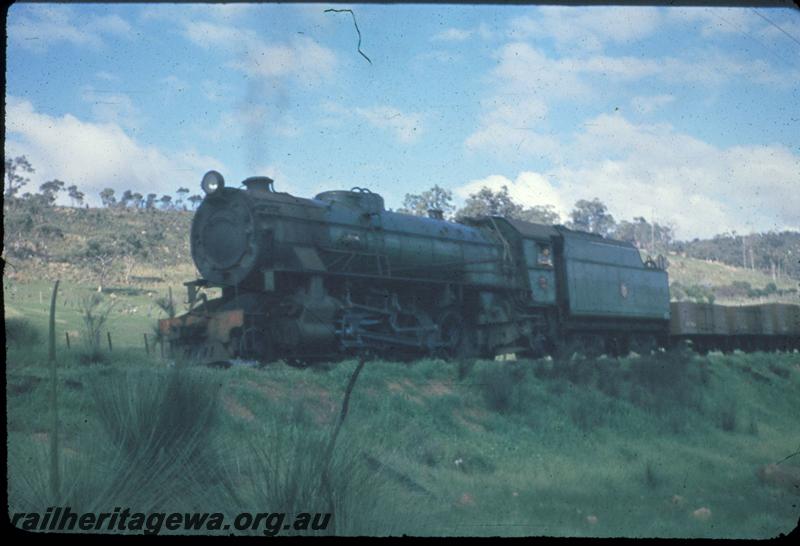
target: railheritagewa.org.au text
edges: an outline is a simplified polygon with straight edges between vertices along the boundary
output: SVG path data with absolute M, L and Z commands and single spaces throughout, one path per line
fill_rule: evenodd
M 11 514 L 12 525 L 23 530 L 44 532 L 77 531 L 120 532 L 137 532 L 147 535 L 155 535 L 165 530 L 173 532 L 197 532 L 220 533 L 257 532 L 267 536 L 274 536 L 282 532 L 311 532 L 326 530 L 333 516 L 329 513 L 300 513 L 292 515 L 280 512 L 241 512 L 231 519 L 219 512 L 156 512 L 146 513 L 132 511 L 128 508 L 116 507 L 112 512 L 75 512 L 69 507 L 48 507 L 44 513 L 34 512 L 19 512 Z

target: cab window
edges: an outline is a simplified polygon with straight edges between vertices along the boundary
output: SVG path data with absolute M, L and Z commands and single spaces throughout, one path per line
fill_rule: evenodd
M 538 247 L 538 256 L 537 261 L 538 265 L 543 266 L 552 266 L 552 258 L 550 245 L 540 244 Z

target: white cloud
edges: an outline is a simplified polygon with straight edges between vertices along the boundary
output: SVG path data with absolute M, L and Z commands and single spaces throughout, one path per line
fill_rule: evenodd
M 487 24 L 483 22 L 481 22 L 475 31 L 481 38 L 486 40 L 491 39 L 495 37 L 497 33 Z
M 455 28 L 448 28 L 438 33 L 432 37 L 432 40 L 437 41 L 452 41 L 456 42 L 465 41 L 471 37 L 474 32 L 471 30 Z
M 356 108 L 355 113 L 364 119 L 373 126 L 391 131 L 398 140 L 405 143 L 410 143 L 417 139 L 423 130 L 423 122 L 422 115 L 418 113 L 406 113 L 390 106 L 380 106 L 369 108 Z
M 723 51 L 708 49 L 689 52 L 683 57 L 642 58 L 629 56 L 590 55 L 549 57 L 542 51 L 525 42 L 514 42 L 505 45 L 496 52 L 497 66 L 492 72 L 492 79 L 501 79 L 500 86 L 504 91 L 559 97 L 588 97 L 595 93 L 599 83 L 624 82 L 649 78 L 654 78 L 671 83 L 699 83 L 709 85 L 717 85 L 735 79 L 764 84 L 790 86 L 800 79 L 800 69 L 780 69 L 760 59 L 754 60 L 736 58 Z
M 692 25 L 698 28 L 702 36 L 708 37 L 720 34 L 741 33 L 749 33 L 758 17 L 746 8 L 704 7 L 680 7 L 666 10 L 666 16 L 669 21 Z
M 629 43 L 646 37 L 657 29 L 663 17 L 657 8 L 645 7 L 570 7 L 545 6 L 537 9 L 535 13 L 513 19 L 510 25 L 510 35 L 515 39 L 552 39 L 559 48 L 593 50 L 599 50 L 607 43 Z
M 521 156 L 531 158 L 554 158 L 558 156 L 559 150 L 559 143 L 556 137 L 546 133 L 510 127 L 506 125 L 496 123 L 481 127 L 470 135 L 464 143 L 467 148 L 474 151 L 489 152 L 503 158 L 509 158 L 513 156 Z
M 496 33 L 486 23 L 481 22 L 477 27 L 467 29 L 452 27 L 448 28 L 435 34 L 431 39 L 432 41 L 453 42 L 463 42 L 473 38 L 479 38 L 485 40 L 492 39 Z
M 569 209 L 568 204 L 564 202 L 558 189 L 544 176 L 538 173 L 526 171 L 520 173 L 515 180 L 511 180 L 504 176 L 494 175 L 481 179 L 471 181 L 455 190 L 456 195 L 465 200 L 471 194 L 477 193 L 481 188 L 486 187 L 494 191 L 500 191 L 504 185 L 509 189 L 509 193 L 514 201 L 526 207 L 543 206 L 550 205 L 565 219 Z
M 182 93 L 188 89 L 189 85 L 182 79 L 178 77 L 173 74 L 171 74 L 158 81 L 162 84 L 172 93 Z
M 229 65 L 249 76 L 271 80 L 280 77 L 290 76 L 305 83 L 317 84 L 329 79 L 334 75 L 338 62 L 333 50 L 320 45 L 314 40 L 306 36 L 295 36 L 287 43 L 266 43 L 253 31 L 238 27 L 221 25 L 207 21 L 190 20 L 185 25 L 184 35 L 195 44 L 206 49 L 221 48 L 229 52 L 235 59 Z
M 503 156 L 520 155 L 552 156 L 559 154 L 559 145 L 548 133 L 547 111 L 553 102 L 587 102 L 600 95 L 603 86 L 616 85 L 615 93 L 625 93 L 621 84 L 635 81 L 656 79 L 670 84 L 687 83 L 714 86 L 734 80 L 745 80 L 751 83 L 788 87 L 800 80 L 800 69 L 777 69 L 765 61 L 737 59 L 717 50 L 704 50 L 687 57 L 645 58 L 596 54 L 553 57 L 525 42 L 514 42 L 503 45 L 495 54 L 497 64 L 486 79 L 491 88 L 490 100 L 482 102 L 483 110 L 478 126 L 465 140 L 465 146 L 476 151 L 483 151 Z M 649 113 L 673 100 L 672 95 L 663 94 L 650 97 L 635 97 L 631 105 L 641 113 Z
M 558 154 L 559 141 L 547 133 L 546 120 L 548 110 L 544 102 L 534 97 L 518 102 L 513 102 L 507 97 L 500 95 L 489 101 L 484 101 L 483 106 L 485 111 L 480 120 L 480 127 L 465 140 L 466 147 L 474 151 L 490 152 L 505 157 L 514 155 L 552 157 Z
M 213 131 L 218 138 L 228 136 L 232 134 L 241 133 L 245 139 L 266 138 L 265 132 L 285 138 L 295 137 L 303 133 L 300 125 L 291 115 L 281 112 L 264 104 L 242 103 L 235 110 L 224 112 L 221 116 L 218 124 Z
M 122 127 L 113 122 L 95 123 L 81 120 L 70 114 L 57 117 L 38 112 L 29 101 L 8 96 L 7 105 L 5 152 L 7 156 L 26 155 L 36 170 L 29 187 L 36 188 L 44 181 L 57 178 L 76 185 L 85 192 L 90 203 L 99 203 L 98 193 L 105 187 L 112 187 L 118 194 L 127 189 L 147 193 L 173 193 L 179 185 L 194 187 L 201 174 L 212 168 L 225 172 L 221 162 L 212 157 L 202 156 L 192 149 L 176 152 L 167 152 L 132 138 Z
M 95 73 L 95 77 L 102 80 L 110 82 L 116 82 L 120 81 L 120 77 L 115 74 L 105 71 L 99 71 Z
M 81 99 L 90 104 L 94 120 L 104 123 L 113 123 L 129 129 L 137 129 L 141 124 L 143 120 L 141 112 L 134 104 L 130 97 L 124 93 L 116 92 L 100 91 L 91 86 L 85 86 L 81 91 Z
M 602 115 L 597 118 L 570 148 L 579 160 L 573 161 L 573 167 L 562 169 L 561 176 L 578 184 L 593 184 L 608 196 L 608 201 L 631 215 L 646 215 L 648 207 L 661 211 L 676 222 L 682 234 L 696 234 L 709 235 L 732 229 L 745 231 L 749 225 L 764 229 L 781 229 L 787 227 L 799 228 L 800 193 L 794 190 L 800 186 L 800 157 L 781 144 L 720 148 L 688 135 L 680 133 L 668 124 L 636 125 L 618 115 Z
M 116 35 L 117 36 L 126 36 L 130 35 L 132 28 L 128 22 L 118 15 L 114 14 L 115 15 L 98 16 L 90 19 L 87 25 L 87 29 L 95 30 L 100 33 Z
M 191 19 L 208 18 L 218 21 L 237 23 L 246 17 L 250 17 L 256 12 L 264 7 L 256 4 L 234 3 L 220 3 L 216 4 L 156 4 L 144 5 L 139 13 L 142 20 L 164 20 L 181 22 Z
M 417 66 L 421 63 L 429 61 L 445 64 L 460 62 L 464 59 L 464 56 L 460 53 L 438 49 L 431 50 L 421 53 L 414 57 L 414 61 Z
M 669 57 L 655 60 L 661 68 L 653 74 L 670 83 L 697 83 L 705 85 L 718 85 L 735 81 L 746 81 L 750 84 L 754 83 L 786 88 L 796 87 L 797 83 L 800 79 L 800 68 L 780 68 L 760 59 L 753 60 L 734 57 L 723 51 L 711 49 L 695 51 L 683 58 Z
M 637 96 L 631 99 L 631 105 L 634 110 L 642 114 L 649 114 L 659 109 L 668 104 L 674 102 L 675 98 L 673 95 L 667 94 L 660 94 L 662 95 L 646 96 Z
M 292 76 L 306 83 L 319 83 L 332 77 L 337 65 L 337 59 L 333 51 L 318 44 L 310 38 L 302 36 L 293 38 L 290 44 L 281 44 L 275 45 L 259 44 L 246 52 L 244 61 L 233 62 L 233 67 L 238 69 L 250 76 L 266 78 L 272 78 L 284 76 Z
M 189 19 L 184 25 L 184 35 L 194 44 L 206 49 L 221 48 L 231 51 L 235 51 L 239 49 L 256 46 L 260 41 L 253 31 L 215 23 L 210 21 Z
M 129 38 L 132 34 L 132 27 L 127 21 L 117 15 L 90 16 L 82 17 L 73 6 L 54 4 L 41 4 L 39 5 L 26 5 L 22 14 L 16 15 L 24 8 L 14 7 L 9 11 L 8 36 L 11 42 L 21 47 L 35 52 L 42 53 L 52 46 L 61 43 L 66 43 L 76 46 L 97 48 L 102 46 L 106 38 Z
M 233 86 L 222 81 L 216 80 L 210 80 L 206 79 L 201 82 L 201 90 L 206 98 L 211 101 L 217 101 L 234 96 L 235 91 Z
M 551 58 L 541 51 L 524 42 L 515 42 L 504 45 L 496 54 L 498 65 L 492 72 L 492 79 L 498 79 L 497 87 L 507 94 L 517 93 L 538 96 L 574 96 L 585 95 L 592 89 L 580 78 L 579 71 L 581 65 L 576 60 Z
M 731 230 L 738 231 L 800 229 L 800 156 L 781 144 L 720 148 L 678 131 L 668 124 L 633 124 L 622 116 L 605 114 L 588 121 L 573 142 L 564 142 L 562 148 L 569 151 L 563 162 L 549 170 L 548 174 L 522 173 L 516 180 L 488 178 L 497 188 L 505 183 L 514 197 L 521 199 L 542 195 L 545 203 L 571 207 L 576 200 L 597 197 L 606 204 L 617 219 L 630 219 L 636 216 L 655 217 L 658 222 L 674 222 L 679 238 L 705 237 Z M 477 183 L 471 182 L 464 187 L 471 188 Z M 551 190 L 557 193 L 557 198 L 547 192 Z

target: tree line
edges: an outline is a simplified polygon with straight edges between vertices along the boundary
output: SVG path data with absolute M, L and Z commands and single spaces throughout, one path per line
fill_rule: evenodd
M 791 231 L 758 233 L 743 236 L 735 232 L 721 234 L 709 239 L 694 239 L 690 241 L 680 241 L 675 238 L 675 226 L 647 220 L 643 217 L 617 221 L 602 201 L 595 198 L 578 200 L 563 223 L 568 228 L 597 234 L 633 243 L 637 248 L 654 253 L 676 252 L 690 257 L 720 262 L 739 267 L 767 272 L 777 281 L 785 277 L 800 278 L 800 233 Z M 493 215 L 549 225 L 562 224 L 562 217 L 549 205 L 525 206 L 513 200 L 506 185 L 495 191 L 485 186 L 468 196 L 461 208 L 455 208 L 451 191 L 437 185 L 419 194 L 406 194 L 399 212 L 424 216 L 432 210 L 440 211 L 445 218 L 458 221 L 463 218 Z
M 776 281 L 784 277 L 800 278 L 800 233 L 787 231 L 750 234 L 725 233 L 709 239 L 682 241 L 675 240 L 673 225 L 649 221 L 643 217 L 617 221 L 599 198 L 578 200 L 564 220 L 551 205 L 526 206 L 513 200 L 506 185 L 499 190 L 483 187 L 468 196 L 461 208 L 454 206 L 452 191 L 435 186 L 418 194 L 406 194 L 399 212 L 424 216 L 432 210 L 440 211 L 444 218 L 457 221 L 463 218 L 494 215 L 549 225 L 562 224 L 571 229 L 589 232 L 630 242 L 638 248 L 654 253 L 677 252 L 690 257 L 716 261 L 739 267 L 769 272 Z M 6 251 L 28 254 L 31 244 L 30 235 L 35 233 L 45 237 L 58 236 L 59 228 L 47 221 L 47 210 L 54 205 L 60 193 L 65 191 L 74 207 L 84 207 L 86 195 L 75 186 L 56 179 L 40 184 L 38 193 L 21 192 L 30 182 L 29 175 L 36 171 L 24 155 L 5 160 L 5 207 Z M 98 194 L 103 208 L 124 210 L 187 210 L 196 208 L 202 200 L 201 195 L 190 195 L 189 188 L 179 187 L 174 195 L 141 194 L 128 189 L 118 196 L 113 188 L 106 188 Z M 116 240 L 117 248 L 132 247 L 129 254 L 142 256 L 148 244 L 122 244 Z M 90 245 L 85 253 L 95 258 L 106 253 Z
M 454 206 L 452 192 L 436 185 L 434 187 L 419 194 L 406 194 L 403 205 L 398 211 L 403 213 L 424 216 L 432 210 L 440 210 L 445 218 L 457 221 L 465 217 L 500 216 L 535 223 L 551 225 L 562 224 L 562 219 L 552 205 L 525 206 L 514 201 L 510 194 L 507 186 L 502 186 L 500 190 L 493 190 L 485 186 L 468 196 L 463 207 L 458 209 Z M 581 199 L 576 202 L 564 224 L 568 228 L 597 234 L 631 242 L 639 248 L 660 251 L 668 249 L 674 241 L 674 226 L 650 222 L 642 217 L 637 217 L 630 221 L 624 220 L 617 222 L 604 203 L 597 198 L 590 200 Z
M 136 266 L 145 263 L 160 269 L 185 262 L 189 255 L 187 234 L 189 221 L 189 216 L 173 212 L 187 209 L 186 203 L 194 207 L 202 198 L 190 196 L 187 188 L 179 188 L 175 201 L 169 194 L 158 199 L 155 193 L 145 197 L 128 189 L 117 198 L 113 189 L 108 188 L 99 193 L 103 208 L 130 214 L 130 220 L 110 222 L 106 210 L 85 206 L 85 194 L 74 185 L 68 185 L 59 179 L 49 180 L 39 186 L 39 193 L 23 192 L 35 170 L 25 156 L 5 159 L 4 220 L 4 257 L 14 268 L 22 260 L 31 263 L 63 263 L 80 266 L 79 270 L 91 272 L 101 289 L 113 278 L 121 278 L 127 283 Z M 56 199 L 65 191 L 74 208 L 55 207 Z M 148 209 L 154 214 L 142 215 L 131 213 Z
M 4 196 L 7 203 L 21 202 L 41 206 L 50 206 L 54 205 L 60 193 L 66 191 L 73 207 L 84 207 L 86 195 L 74 184 L 69 186 L 63 181 L 55 179 L 40 184 L 38 193 L 25 192 L 20 195 L 21 190 L 31 181 L 28 175 L 36 171 L 24 155 L 5 160 L 5 187 Z M 168 194 L 159 196 L 155 193 L 142 194 L 128 189 L 118 196 L 113 188 L 104 188 L 99 194 L 102 206 L 108 208 L 150 210 L 184 210 L 195 209 L 203 199 L 199 194 L 190 195 L 190 189 L 179 186 L 174 197 Z

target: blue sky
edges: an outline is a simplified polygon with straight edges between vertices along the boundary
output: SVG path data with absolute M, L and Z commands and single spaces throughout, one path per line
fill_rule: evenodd
M 7 13 L 6 156 L 26 155 L 36 169 L 31 186 L 56 177 L 81 188 L 95 204 L 102 188 L 174 194 L 179 185 L 197 189 L 203 172 L 215 167 L 234 185 L 251 174 L 273 176 L 277 189 L 307 198 L 325 189 L 365 186 L 383 194 L 389 207 L 400 207 L 405 193 L 417 193 L 437 184 L 452 190 L 459 202 L 482 186 L 507 187 L 524 205 L 551 204 L 565 217 L 577 199 L 599 197 L 619 220 L 641 215 L 674 225 L 681 238 L 702 237 L 730 230 L 800 229 L 800 13 L 785 9 L 758 9 L 405 5 L 336 5 L 14 4 Z M 369 63 L 357 52 L 357 36 L 349 13 L 324 13 L 328 7 L 354 9 Z

